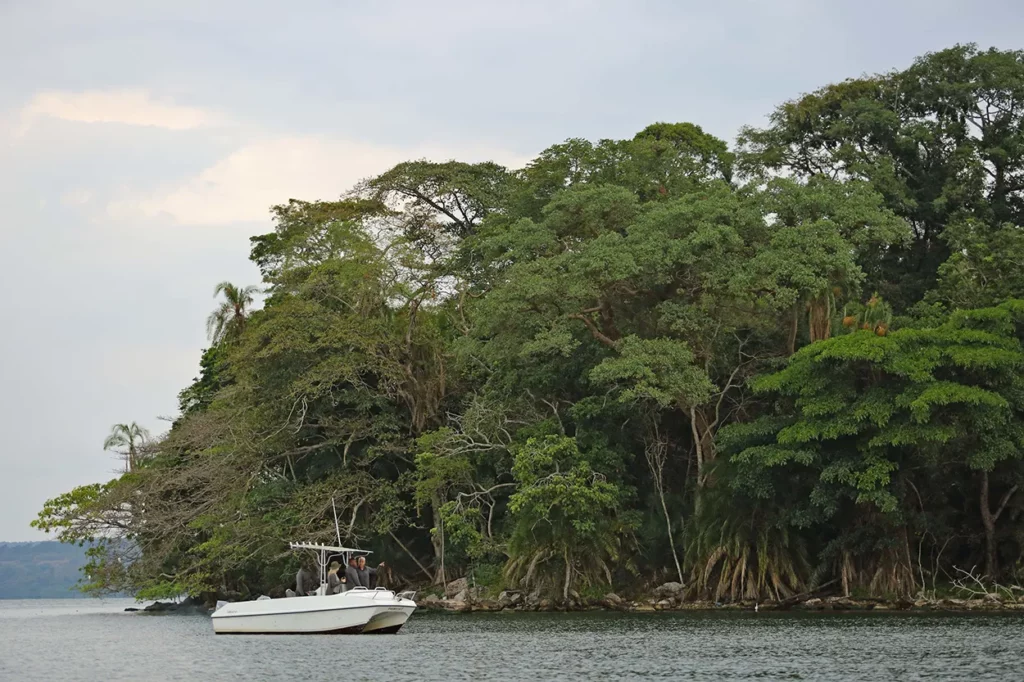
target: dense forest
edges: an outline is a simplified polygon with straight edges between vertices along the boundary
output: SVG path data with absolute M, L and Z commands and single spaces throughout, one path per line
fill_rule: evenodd
M 744 128 L 732 146 L 691 123 L 655 123 L 624 140 L 567 139 L 544 150 L 522 170 L 486 163 L 409 161 L 347 189 L 337 201 L 292 201 L 272 207 L 274 231 L 251 238 L 251 258 L 263 274 L 260 288 L 221 284 L 198 379 L 180 393 L 180 415 L 166 435 L 154 440 L 132 424 L 118 425 L 107 444 L 125 452 L 125 473 L 109 483 L 84 486 L 48 501 L 35 524 L 66 542 L 93 541 L 85 589 L 147 595 L 257 594 L 291 582 L 297 565 L 288 540 L 332 541 L 336 505 L 342 539 L 387 560 L 397 584 L 438 584 L 468 574 L 481 584 L 539 590 L 558 600 L 673 581 L 684 583 L 691 598 L 779 600 L 828 583 L 847 595 L 908 596 L 936 591 L 966 573 L 992 584 L 1024 580 L 1024 53 L 958 46 L 918 58 L 909 68 L 829 85 L 778 106 L 763 127 Z

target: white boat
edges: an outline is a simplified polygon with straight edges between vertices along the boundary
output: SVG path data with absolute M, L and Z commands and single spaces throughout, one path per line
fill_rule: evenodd
M 211 617 L 216 634 L 320 634 L 395 633 L 401 628 L 416 608 L 415 593 L 409 592 L 398 593 L 381 587 L 371 590 L 360 586 L 338 594 L 329 594 L 327 579 L 327 564 L 334 557 L 341 557 L 345 564 L 352 553 L 369 554 L 361 550 L 305 543 L 292 543 L 291 548 L 297 550 L 311 550 L 315 552 L 320 573 L 320 585 L 314 595 L 289 597 L 277 599 L 261 598 L 257 600 L 231 603 L 221 602 Z

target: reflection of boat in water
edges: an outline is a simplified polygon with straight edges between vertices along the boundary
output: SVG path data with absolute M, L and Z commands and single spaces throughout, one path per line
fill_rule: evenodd
M 368 589 L 360 586 L 336 595 L 329 593 L 327 579 L 327 565 L 334 557 L 341 557 L 345 565 L 352 554 L 369 554 L 357 549 L 294 542 L 290 547 L 295 550 L 311 550 L 315 553 L 320 575 L 320 585 L 314 595 L 289 597 L 277 599 L 261 598 L 257 600 L 231 603 L 220 603 L 211 617 L 216 634 L 263 634 L 394 633 L 398 631 L 416 608 L 413 592 L 396 593 L 385 588 Z

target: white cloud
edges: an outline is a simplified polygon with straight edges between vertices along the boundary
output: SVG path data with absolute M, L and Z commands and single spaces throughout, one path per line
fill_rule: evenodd
M 61 203 L 67 206 L 82 206 L 87 204 L 93 199 L 93 192 L 87 189 L 80 189 L 82 188 L 65 192 L 61 198 Z
M 218 116 L 204 109 L 178 105 L 166 100 L 155 99 L 147 90 L 89 90 L 81 92 L 45 91 L 37 93 L 21 111 L 21 125 L 16 134 L 24 135 L 39 117 L 50 117 L 68 121 L 87 123 L 109 123 L 162 128 L 172 130 L 187 130 L 218 123 Z
M 119 220 L 165 217 L 184 225 L 216 225 L 267 220 L 271 204 L 285 203 L 288 199 L 315 200 L 334 200 L 362 179 L 385 170 L 402 161 L 420 158 L 443 160 L 454 158 L 469 161 L 492 160 L 512 166 L 522 165 L 526 160 L 508 152 L 478 148 L 468 154 L 456 150 L 424 147 L 412 149 L 399 149 L 316 136 L 285 136 L 252 141 L 183 183 L 143 196 L 127 196 L 108 204 L 108 217 Z

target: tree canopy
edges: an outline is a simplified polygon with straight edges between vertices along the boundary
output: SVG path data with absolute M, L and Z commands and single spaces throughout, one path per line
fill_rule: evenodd
M 836 83 L 779 106 L 764 128 L 745 128 L 733 147 L 692 123 L 654 123 L 626 140 L 567 140 L 544 150 L 522 170 L 486 163 L 410 161 L 360 183 L 333 201 L 289 201 L 273 208 L 274 230 L 252 238 L 250 257 L 263 274 L 264 306 L 253 310 L 255 288 L 221 283 L 198 378 L 179 395 L 181 415 L 114 481 L 79 488 L 48 501 L 35 524 L 67 542 L 89 543 L 88 589 L 142 594 L 250 595 L 285 585 L 297 567 L 286 541 L 331 539 L 336 507 L 342 539 L 388 556 L 398 581 L 440 583 L 471 572 L 484 584 L 545 591 L 561 601 L 617 587 L 679 579 L 693 598 L 780 600 L 825 584 L 876 595 L 912 595 L 950 580 L 956 569 L 978 566 L 990 582 L 1024 579 L 1024 383 L 1024 278 L 1024 53 L 959 46 L 922 57 L 903 70 Z M 109 443 L 135 452 L 131 427 L 121 425 Z

